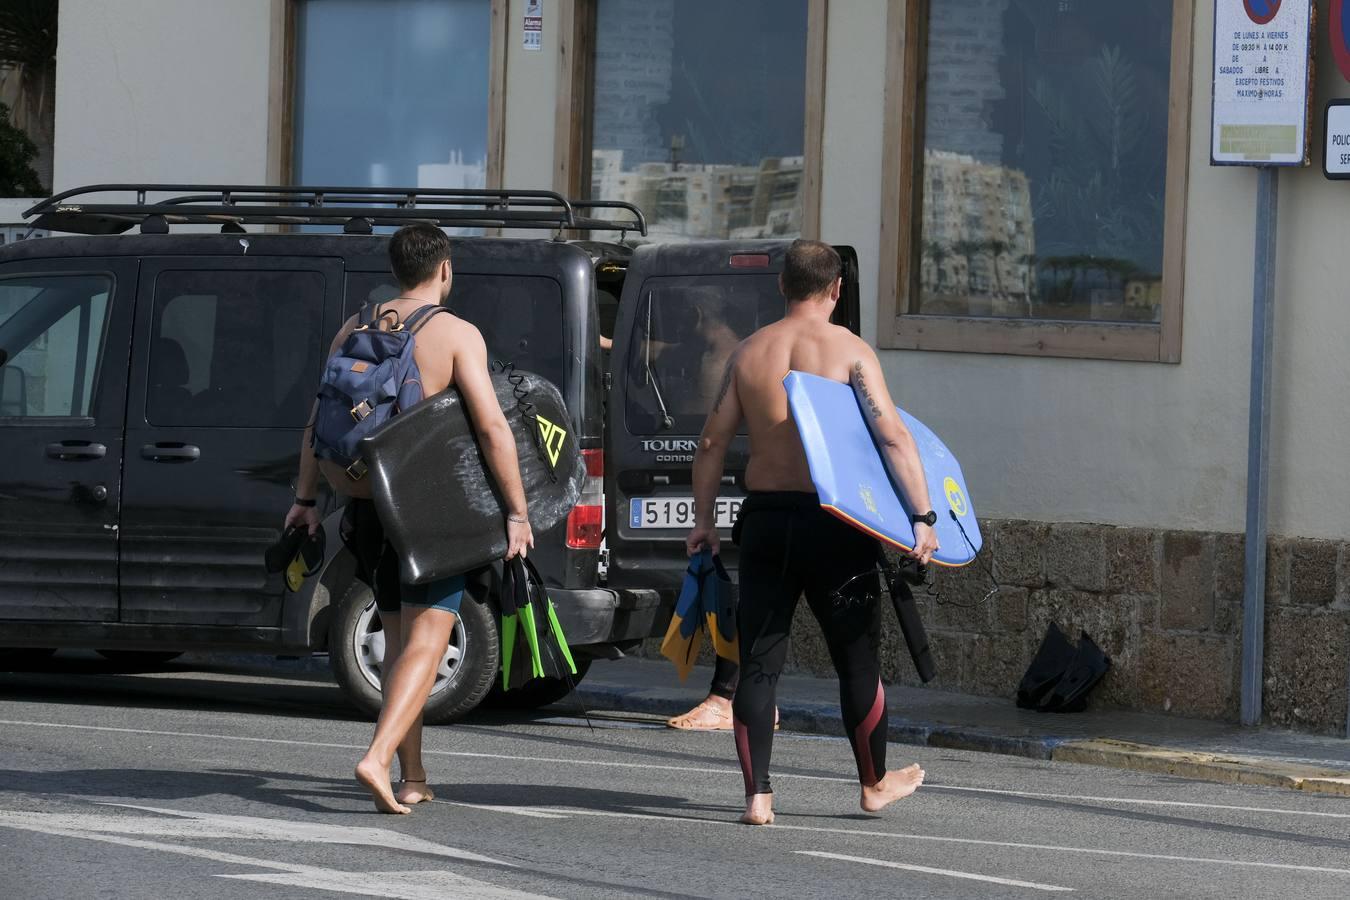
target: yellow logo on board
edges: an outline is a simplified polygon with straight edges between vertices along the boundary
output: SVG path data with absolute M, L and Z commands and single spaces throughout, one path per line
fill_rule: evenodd
M 947 476 L 944 481 L 944 489 L 946 497 L 951 508 L 958 516 L 964 517 L 968 511 L 967 501 L 960 487 L 953 477 Z
M 537 416 L 538 425 L 545 450 L 548 454 L 552 466 L 556 468 L 567 433 L 559 426 L 541 416 Z

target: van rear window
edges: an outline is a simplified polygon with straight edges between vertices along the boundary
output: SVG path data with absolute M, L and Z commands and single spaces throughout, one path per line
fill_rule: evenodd
M 477 326 L 484 337 L 490 361 L 508 362 L 542 376 L 562 388 L 565 356 L 561 288 L 555 279 L 540 276 L 488 275 L 455 272 L 448 306 L 456 314 Z M 351 316 L 365 303 L 380 303 L 398 296 L 398 289 L 391 276 L 380 273 L 348 273 L 346 312 Z
M 760 327 L 782 318 L 785 306 L 774 273 L 732 275 L 661 277 L 647 278 L 638 296 L 638 307 L 626 370 L 626 423 L 630 434 L 698 434 L 717 396 L 725 366 L 737 344 Z

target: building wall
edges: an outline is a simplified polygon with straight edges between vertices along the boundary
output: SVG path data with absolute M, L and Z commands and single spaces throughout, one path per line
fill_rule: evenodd
M 1255 181 L 1252 170 L 1208 166 L 1213 5 L 1197 3 L 1182 361 L 1176 365 L 923 352 L 886 352 L 882 356 L 898 400 L 937 431 L 961 456 L 978 509 L 983 515 L 1057 522 L 1077 521 L 1215 531 L 1241 531 L 1244 519 Z M 1338 219 L 1350 197 L 1344 185 L 1327 183 L 1316 166 L 1282 173 L 1272 430 L 1270 528 L 1275 533 L 1325 538 L 1350 535 L 1350 479 L 1338 472 L 1344 448 L 1350 447 L 1350 414 L 1337 398 L 1350 379 L 1350 356 L 1335 349 L 1350 328 Z M 830 5 L 823 221 L 825 238 L 857 246 L 864 266 L 864 320 L 874 321 L 883 80 L 885 0 L 861 0 Z M 1334 66 L 1323 65 L 1315 99 L 1314 156 L 1320 158 L 1320 110 L 1326 98 L 1350 93 Z M 1320 56 L 1329 59 L 1325 27 L 1320 27 Z
M 173 4 L 152 0 L 65 0 L 60 7 L 57 69 L 54 186 L 57 191 L 84 184 L 121 181 L 265 183 L 269 173 L 269 118 L 280 93 L 275 89 L 272 38 L 278 0 L 174 0 Z

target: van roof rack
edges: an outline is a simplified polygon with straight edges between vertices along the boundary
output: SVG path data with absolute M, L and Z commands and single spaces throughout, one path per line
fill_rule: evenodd
M 371 233 L 375 226 L 398 226 L 421 221 L 443 227 L 546 229 L 560 231 L 611 230 L 647 234 L 646 218 L 635 205 L 619 201 L 571 201 L 554 191 L 532 190 L 160 184 L 96 184 L 68 190 L 37 203 L 24 213 L 31 227 L 76 234 L 96 235 L 119 234 L 139 225 L 142 233 L 165 234 L 172 225 L 218 225 L 226 232 L 242 231 L 244 225 L 341 225 L 346 233 Z M 579 215 L 579 211 L 614 210 L 628 213 L 632 218 L 613 219 Z M 91 195 L 132 194 L 120 202 Z M 150 195 L 171 195 L 150 199 Z

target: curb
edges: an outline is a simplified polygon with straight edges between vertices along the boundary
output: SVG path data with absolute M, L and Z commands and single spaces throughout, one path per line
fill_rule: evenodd
M 1011 735 L 974 728 L 891 718 L 887 739 L 893 743 L 1008 755 L 1039 760 L 1077 763 L 1224 783 L 1274 787 L 1350 797 L 1350 773 L 1256 757 L 1239 757 L 1182 750 L 1111 739 L 1082 739 L 1043 735 Z M 688 692 L 582 684 L 574 695 L 586 708 L 655 714 L 665 716 L 681 713 L 689 704 Z M 845 736 L 840 708 L 832 705 L 798 702 L 779 705 L 782 730 L 811 734 Z

